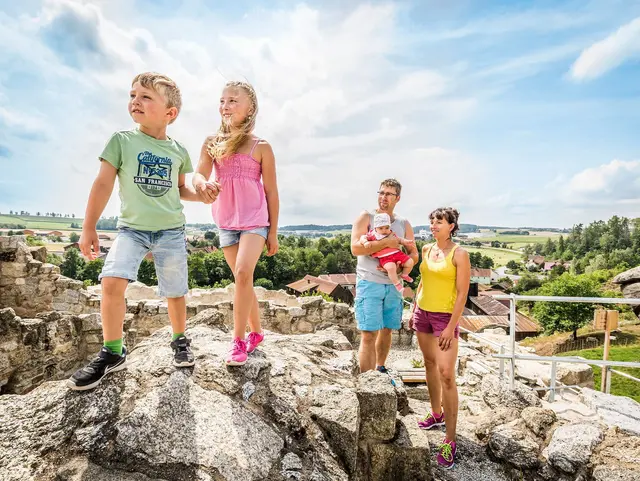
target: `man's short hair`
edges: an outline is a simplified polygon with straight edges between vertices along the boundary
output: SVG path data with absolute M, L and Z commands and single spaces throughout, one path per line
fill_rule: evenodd
M 166 76 L 155 72 L 146 72 L 137 75 L 132 82 L 132 86 L 138 81 L 142 87 L 153 90 L 164 96 L 168 108 L 175 107 L 179 115 L 182 105 L 181 92 L 177 85 L 173 80 Z M 170 123 L 173 122 L 174 118 Z
M 396 189 L 396 193 L 398 196 L 402 193 L 401 192 L 402 187 L 398 180 L 394 179 L 395 178 L 391 178 L 389 179 L 383 180 L 380 185 L 380 187 L 384 186 L 386 187 L 390 187 Z

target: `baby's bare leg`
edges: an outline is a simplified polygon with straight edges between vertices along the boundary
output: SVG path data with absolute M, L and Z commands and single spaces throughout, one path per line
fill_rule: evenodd
M 391 262 L 384 263 L 383 267 L 387 272 L 390 279 L 393 283 L 394 285 L 400 282 L 397 271 L 397 266 L 395 262 Z
M 403 268 L 402 274 L 404 275 L 408 275 L 410 273 L 414 266 L 414 262 L 413 259 L 410 258 L 404 263 Z

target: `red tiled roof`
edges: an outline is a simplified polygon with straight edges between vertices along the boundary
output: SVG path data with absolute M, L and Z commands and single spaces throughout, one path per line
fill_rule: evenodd
M 472 268 L 471 271 L 471 277 L 491 277 L 491 269 Z
M 507 316 L 481 316 L 475 315 L 467 316 L 465 315 L 460 317 L 460 326 L 472 332 L 480 332 L 488 328 L 492 328 L 501 327 L 508 331 L 509 327 L 509 320 Z M 516 313 L 516 332 L 540 332 L 542 329 L 535 321 L 520 313 Z
M 482 295 L 484 296 L 473 297 L 469 297 L 469 300 L 482 311 L 484 315 L 495 316 L 505 316 L 509 314 L 509 308 L 497 300 L 490 296 Z
M 356 285 L 356 273 L 349 273 L 347 274 L 333 274 L 323 275 L 317 276 L 321 279 L 326 280 L 342 285 Z

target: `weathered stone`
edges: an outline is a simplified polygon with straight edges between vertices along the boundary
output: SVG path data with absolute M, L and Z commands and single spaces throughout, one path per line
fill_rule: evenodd
M 480 388 L 485 402 L 488 406 L 493 408 L 502 407 L 520 409 L 531 406 L 540 406 L 541 402 L 535 391 L 516 380 L 513 391 L 510 389 L 508 383 L 494 375 L 486 375 L 483 379 Z
M 474 431 L 477 438 L 484 441 L 490 434 L 494 427 L 505 424 L 518 418 L 519 411 L 512 408 L 499 407 L 491 411 L 486 411 L 479 415 L 477 419 Z
M 420 430 L 415 423 L 406 423 L 400 418 L 397 422 L 397 430 L 396 435 L 391 443 L 375 444 L 371 446 L 370 469 L 369 475 L 363 478 L 372 481 L 393 481 L 398 480 L 429 481 L 433 479 L 428 439 Z
M 624 285 L 622 288 L 622 292 L 624 297 L 629 298 L 640 298 L 640 282 L 635 282 L 633 283 Z
M 635 267 L 619 274 L 613 278 L 612 282 L 618 284 L 626 284 L 634 282 L 640 282 L 640 265 L 639 267 Z
M 636 481 L 640 480 L 640 469 L 636 469 L 609 465 L 598 465 L 593 472 L 593 481 Z
M 311 393 L 312 405 L 309 409 L 312 418 L 327 434 L 327 441 L 343 460 L 350 474 L 355 472 L 358 448 L 359 426 L 359 410 L 358 399 L 353 391 L 335 386 L 327 385 L 322 385 L 315 388 Z
M 567 473 L 573 473 L 577 472 L 579 468 L 588 462 L 594 448 L 601 443 L 604 437 L 602 428 L 596 425 L 587 423 L 577 423 L 559 427 L 554 432 L 550 443 L 548 447 L 548 458 L 550 463 L 555 467 Z
M 640 480 L 640 437 L 636 436 L 626 436 L 622 435 L 615 429 L 610 429 L 601 445 L 596 449 L 596 453 L 591 459 L 592 464 L 597 465 L 593 473 L 593 479 L 596 481 L 607 481 L 611 480 L 618 481 L 632 481 Z
M 582 389 L 580 398 L 583 403 L 592 409 L 596 411 L 604 423 L 610 427 L 614 426 L 625 432 L 633 435 L 640 436 L 640 403 L 628 397 L 611 395 L 590 389 Z
M 540 449 L 538 444 L 524 427 L 524 423 L 520 420 L 516 420 L 508 424 L 495 427 L 491 432 L 489 436 L 489 446 L 492 452 L 498 459 L 502 459 L 519 468 L 530 469 L 537 467 L 539 463 L 538 456 Z
M 528 407 L 522 410 L 521 416 L 527 426 L 532 432 L 538 436 L 544 437 L 545 434 L 548 430 L 556 421 L 556 415 L 554 411 L 538 407 Z
M 397 403 L 395 390 L 387 375 L 376 371 L 368 371 L 358 376 L 357 388 L 356 392 L 360 406 L 360 439 L 370 441 L 387 441 L 393 438 L 395 434 Z

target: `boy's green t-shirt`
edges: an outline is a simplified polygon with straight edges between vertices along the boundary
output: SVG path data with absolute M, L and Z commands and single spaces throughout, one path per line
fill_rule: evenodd
M 178 175 L 193 172 L 190 158 L 186 148 L 173 139 L 159 140 L 145 134 L 138 129 L 116 132 L 109 140 L 100 157 L 118 169 L 119 191 L 121 202 L 121 215 L 118 221 L 118 227 L 124 226 L 139 230 L 154 231 L 177 228 L 186 224 L 179 192 Z

